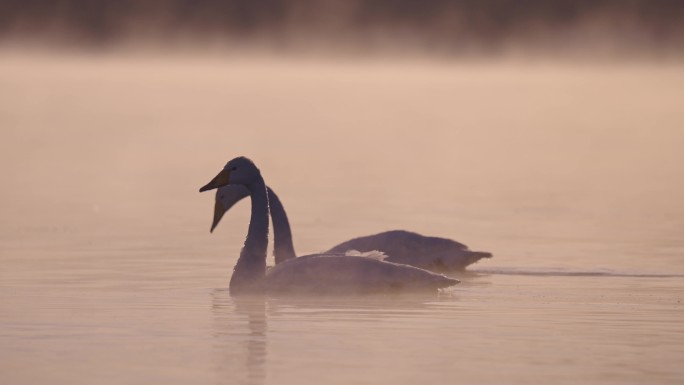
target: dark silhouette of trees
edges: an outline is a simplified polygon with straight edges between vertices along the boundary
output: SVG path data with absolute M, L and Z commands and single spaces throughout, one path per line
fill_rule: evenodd
M 521 38 L 542 32 L 551 36 L 560 32 L 580 28 L 586 21 L 606 23 L 605 32 L 619 40 L 624 29 L 638 28 L 645 41 L 677 48 L 684 38 L 684 1 L 676 0 L 114 0 L 2 0 L 0 4 L 0 37 L 60 35 L 65 39 L 83 44 L 105 45 L 139 37 L 168 40 L 180 33 L 201 39 L 206 36 L 224 37 L 228 39 L 249 41 L 256 38 L 265 38 L 282 42 L 314 38 L 334 44 L 341 41 L 355 41 L 362 45 L 370 41 L 368 36 L 409 35 L 419 44 L 456 48 L 467 43 L 494 47 L 510 38 Z

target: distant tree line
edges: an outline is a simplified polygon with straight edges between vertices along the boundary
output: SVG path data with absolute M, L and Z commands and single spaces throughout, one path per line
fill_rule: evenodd
M 209 36 L 247 42 L 258 40 L 286 46 L 300 40 L 311 40 L 331 44 L 347 41 L 363 45 L 381 44 L 394 38 L 407 39 L 417 45 L 432 45 L 457 50 L 472 44 L 495 47 L 512 38 L 536 40 L 543 36 L 566 35 L 589 25 L 593 32 L 611 34 L 616 39 L 632 39 L 634 30 L 639 30 L 639 38 L 648 44 L 678 48 L 684 40 L 684 1 L 680 0 L 1 0 L 0 5 L 0 38 L 29 36 L 36 37 L 60 35 L 64 39 L 86 44 L 105 45 L 142 37 L 154 40 L 171 42 L 180 36 L 200 39 Z

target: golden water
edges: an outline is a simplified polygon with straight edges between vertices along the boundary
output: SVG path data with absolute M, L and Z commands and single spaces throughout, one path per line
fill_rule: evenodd
M 0 384 L 366 384 L 681 383 L 684 379 L 684 199 L 684 68 L 673 65 L 566 65 L 535 63 L 326 62 L 264 59 L 32 55 L 0 54 L 0 206 Z M 286 204 L 299 254 L 323 250 L 351 237 L 399 228 L 453 238 L 496 256 L 473 267 L 460 285 L 440 294 L 358 298 L 231 298 L 225 288 L 246 232 L 249 203 L 237 205 L 214 234 L 208 234 L 214 195 L 197 192 L 232 156 L 249 155 Z

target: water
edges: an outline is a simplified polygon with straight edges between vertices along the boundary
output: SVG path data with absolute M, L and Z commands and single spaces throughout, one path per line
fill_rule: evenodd
M 4 53 L 0 65 L 0 168 L 2 174 L 0 240 L 0 384 L 137 384 L 160 383 L 270 384 L 559 383 L 681 383 L 684 376 L 683 280 L 684 276 L 683 129 L 684 70 L 666 65 L 577 66 L 521 63 L 329 63 L 309 61 L 116 57 L 34 56 Z M 397 228 L 453 238 L 496 255 L 460 277 L 462 284 L 439 294 L 344 298 L 231 298 L 225 288 L 246 232 L 249 204 L 239 204 L 210 236 L 213 195 L 196 193 L 228 159 L 238 154 L 252 157 L 287 206 L 299 254 L 322 250 L 351 237 Z

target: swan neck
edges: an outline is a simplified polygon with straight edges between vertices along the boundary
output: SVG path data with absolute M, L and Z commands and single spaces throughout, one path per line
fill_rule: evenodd
M 296 254 L 294 248 L 290 224 L 285 209 L 277 195 L 271 189 L 267 187 L 271 216 L 273 222 L 274 236 L 274 251 L 275 263 L 278 264 L 289 259 L 295 258 Z
M 251 212 L 251 217 L 245 244 L 245 248 L 249 249 L 254 255 L 259 255 L 263 254 L 265 258 L 268 242 L 269 216 L 269 203 L 263 179 L 259 181 L 247 186 L 250 193 L 252 203 Z
M 269 213 L 268 200 L 265 183 L 261 177 L 259 180 L 249 185 L 246 185 L 251 197 L 251 217 L 246 240 L 242 249 L 231 279 L 230 286 L 231 293 L 243 291 L 255 291 L 265 276 L 266 266 L 266 258 L 268 242 Z

